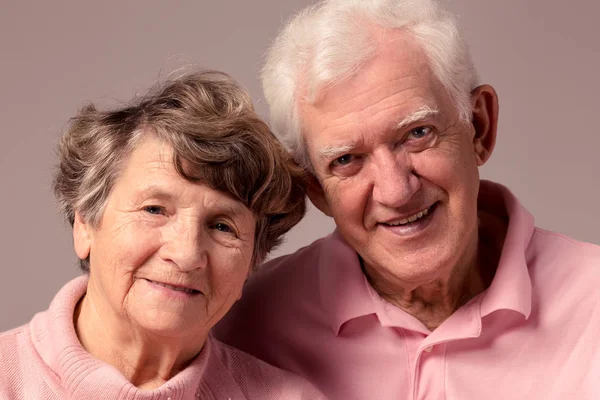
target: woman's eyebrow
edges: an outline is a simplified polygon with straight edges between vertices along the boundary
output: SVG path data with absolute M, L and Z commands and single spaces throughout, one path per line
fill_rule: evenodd
M 168 201 L 173 200 L 175 196 L 173 194 L 161 187 L 156 185 L 151 185 L 144 188 L 138 192 L 136 197 L 141 198 L 151 198 Z
M 249 209 L 244 205 L 235 201 L 229 202 L 221 202 L 213 204 L 211 207 L 213 211 L 219 214 L 223 214 L 233 216 L 237 216 L 244 215 Z

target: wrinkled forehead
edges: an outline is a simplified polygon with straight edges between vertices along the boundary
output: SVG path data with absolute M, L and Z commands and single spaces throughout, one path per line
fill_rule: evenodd
M 221 174 L 224 170 L 212 165 L 204 165 L 179 157 L 172 144 L 152 133 L 137 142 L 123 166 L 121 177 L 133 189 L 146 196 L 165 199 L 177 197 L 184 188 L 188 191 L 193 191 L 196 186 L 203 186 L 214 191 L 213 200 L 229 210 L 234 214 L 253 213 L 240 197 L 234 186 L 233 179 L 228 179 L 229 185 L 223 185 L 226 177 Z M 239 185 L 242 185 L 243 178 L 239 175 Z
M 432 71 L 427 57 L 419 44 L 409 36 L 398 34 L 381 39 L 376 53 L 351 76 L 334 84 L 324 85 L 316 94 L 312 100 L 304 96 L 299 97 L 298 107 L 306 142 L 310 142 L 314 133 L 324 134 L 333 124 L 338 128 L 345 125 L 351 130 L 351 125 L 380 117 L 382 112 L 398 121 L 382 121 L 388 124 L 394 124 L 412 116 L 423 109 L 438 110 L 441 115 L 452 115 L 457 112 L 445 88 Z

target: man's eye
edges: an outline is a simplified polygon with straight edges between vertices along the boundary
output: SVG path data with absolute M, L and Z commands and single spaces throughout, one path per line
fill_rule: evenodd
M 409 135 L 416 139 L 420 139 L 428 135 L 432 132 L 432 128 L 430 127 L 424 126 L 426 127 L 419 127 L 412 130 L 411 130 Z
M 355 158 L 353 155 L 349 154 L 346 154 L 340 157 L 339 157 L 333 161 L 332 166 L 342 166 L 350 164 Z
M 151 205 L 149 206 L 144 207 L 144 211 L 145 211 L 150 214 L 159 215 L 164 214 L 164 208 L 160 206 Z

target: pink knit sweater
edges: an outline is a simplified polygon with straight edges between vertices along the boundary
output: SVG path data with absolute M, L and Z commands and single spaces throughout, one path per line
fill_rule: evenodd
M 267 400 L 324 399 L 314 388 L 300 378 L 278 369 L 209 337 L 198 357 L 185 369 L 159 388 L 152 390 L 141 390 L 131 384 L 117 369 L 95 358 L 82 348 L 74 330 L 73 317 L 76 304 L 86 291 L 87 279 L 84 275 L 68 283 L 57 294 L 47 311 L 36 314 L 29 324 L 0 334 L 0 400 L 40 400 L 91 399 L 164 400 L 195 399 L 223 400 L 254 399 Z

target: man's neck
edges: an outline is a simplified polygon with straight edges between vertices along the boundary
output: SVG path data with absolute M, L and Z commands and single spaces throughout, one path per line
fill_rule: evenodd
M 506 223 L 490 214 L 486 213 L 480 213 L 480 228 L 457 262 L 443 274 L 430 281 L 412 285 L 392 283 L 378 276 L 375 271 L 370 271 L 368 267 L 363 267 L 370 283 L 383 299 L 409 313 L 419 320 L 431 331 L 437 328 L 459 308 L 476 296 L 484 291 L 491 285 L 499 260 L 506 232 Z

